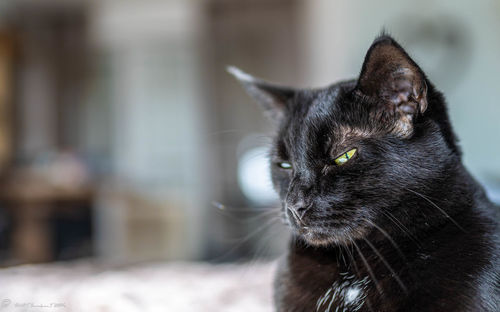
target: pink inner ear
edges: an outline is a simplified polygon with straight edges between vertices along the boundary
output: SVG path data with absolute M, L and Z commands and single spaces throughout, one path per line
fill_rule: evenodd
M 385 97 L 392 102 L 397 105 L 410 99 L 410 94 L 413 88 L 412 84 L 407 77 L 403 76 L 401 77 L 394 78 L 393 82 L 388 91 L 383 89 L 382 88 L 380 96 Z
M 425 79 L 422 72 L 398 44 L 391 40 L 383 40 L 376 43 L 372 46 L 367 54 L 358 83 L 359 90 L 364 94 L 371 97 L 377 97 L 387 104 L 386 108 L 391 110 L 396 113 L 411 114 L 423 113 L 427 107 Z
M 422 102 L 421 104 L 422 95 L 417 92 L 417 88 L 414 86 L 416 83 L 413 74 L 409 71 L 404 71 L 409 74 L 393 78 L 392 84 L 386 89 L 379 90 L 379 96 L 392 104 L 394 109 L 407 114 L 415 114 L 419 108 L 421 112 L 425 111 L 426 105 Z
M 408 93 L 404 92 L 406 93 L 399 93 L 396 100 L 398 104 L 399 103 L 408 101 Z

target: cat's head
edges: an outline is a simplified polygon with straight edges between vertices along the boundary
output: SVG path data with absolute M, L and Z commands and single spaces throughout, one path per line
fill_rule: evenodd
M 430 83 L 423 72 L 401 47 L 390 36 L 382 36 L 375 40 L 367 53 L 358 79 L 337 83 L 321 89 L 297 89 L 275 85 L 255 78 L 235 68 L 229 69 L 240 81 L 246 89 L 263 107 L 266 113 L 278 126 L 270 156 L 273 184 L 280 197 L 286 220 L 296 234 L 311 245 L 347 244 L 350 240 L 361 238 L 380 223 L 386 213 L 412 215 L 413 211 L 396 211 L 414 190 L 421 191 L 441 177 L 440 173 L 450 165 L 450 159 L 459 159 L 460 155 L 455 138 L 450 126 L 443 98 Z

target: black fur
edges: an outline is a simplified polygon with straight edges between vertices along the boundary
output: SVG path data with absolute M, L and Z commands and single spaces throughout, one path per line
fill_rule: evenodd
M 264 101 L 264 107 L 279 127 L 271 154 L 273 183 L 281 199 L 285 222 L 289 224 L 293 232 L 288 255 L 281 262 L 275 285 L 275 303 L 279 311 L 500 311 L 500 266 L 497 209 L 486 197 L 483 190 L 462 165 L 460 149 L 450 124 L 444 99 L 400 46 L 391 38 L 385 35 L 375 40 L 366 57 L 359 79 L 335 84 L 323 89 L 301 90 L 279 87 L 236 73 L 250 94 Z M 335 165 L 334 158 L 353 148 L 357 149 L 355 156 L 342 166 Z M 283 162 L 291 163 L 293 169 L 283 169 L 278 165 Z

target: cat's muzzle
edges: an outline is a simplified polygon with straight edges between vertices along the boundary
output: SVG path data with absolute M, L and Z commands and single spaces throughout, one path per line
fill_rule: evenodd
M 307 213 L 310 209 L 312 205 L 313 204 L 306 205 L 302 202 L 298 202 L 298 203 L 291 205 L 293 204 L 286 204 L 286 212 L 289 219 L 292 224 L 299 228 L 307 228 L 307 223 L 305 219 Z

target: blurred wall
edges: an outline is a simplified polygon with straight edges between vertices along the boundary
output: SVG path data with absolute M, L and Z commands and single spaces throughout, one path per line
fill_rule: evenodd
M 205 19 L 202 11 L 203 7 L 199 1 L 107 1 L 94 3 L 90 12 L 90 28 L 96 63 L 94 75 L 99 81 L 94 84 L 95 96 L 89 99 L 86 119 L 89 148 L 109 145 L 109 181 L 101 203 L 109 203 L 108 196 L 113 197 L 128 193 L 141 200 L 115 199 L 112 206 L 100 205 L 97 211 L 116 227 L 108 227 L 106 222 L 101 222 L 98 231 L 101 243 L 100 254 L 111 257 L 120 257 L 145 254 L 145 257 L 177 258 L 200 258 L 203 253 L 205 225 L 204 221 L 210 202 L 207 197 L 212 188 L 207 182 L 207 169 L 211 161 L 204 136 L 208 132 L 206 116 L 206 96 L 203 87 L 203 42 Z M 93 127 L 97 119 L 105 122 L 99 126 L 107 127 L 109 138 L 102 137 L 102 132 Z M 109 118 L 104 120 L 100 116 L 104 105 Z M 110 236 L 116 238 L 117 242 L 109 241 Z M 124 219 L 121 223 L 113 219 Z M 102 75 L 103 67 L 107 71 Z
M 500 69 L 500 38 L 494 34 L 500 25 L 500 6 L 497 1 L 425 1 L 417 3 L 408 1 L 266 0 L 170 0 L 40 1 L 23 0 L 3 2 L 0 7 L 0 28 L 18 43 L 8 63 L 0 69 L 12 68 L 5 103 L 6 113 L 0 117 L 0 136 L 13 147 L 6 151 L 4 172 L 33 171 L 44 176 L 31 184 L 57 186 L 53 194 L 57 199 L 62 186 L 73 180 L 91 198 L 94 256 L 117 261 L 180 259 L 203 259 L 222 261 L 279 255 L 286 245 L 286 234 L 277 217 L 278 204 L 269 197 L 256 200 L 243 191 L 241 181 L 264 183 L 266 175 L 265 154 L 273 130 L 257 106 L 225 71 L 226 65 L 235 65 L 258 77 L 299 87 L 318 87 L 358 75 L 366 50 L 383 28 L 401 42 L 448 99 L 451 117 L 462 144 L 467 165 L 495 197 L 500 187 L 500 147 L 498 143 L 500 107 L 496 99 L 497 74 Z M 258 159 L 256 167 L 243 177 L 240 169 L 249 155 Z M 6 229 L 16 224 L 5 219 Z

